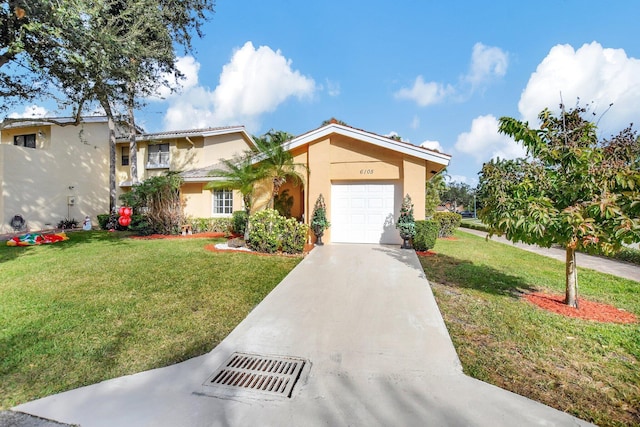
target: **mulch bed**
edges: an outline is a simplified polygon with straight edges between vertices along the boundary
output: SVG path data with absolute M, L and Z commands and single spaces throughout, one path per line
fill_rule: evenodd
M 418 256 L 429 257 L 437 255 L 437 253 L 433 251 L 429 250 L 427 251 L 416 251 L 416 253 Z
M 306 244 L 303 250 L 303 254 L 288 254 L 280 252 L 274 253 L 267 253 L 237 249 L 222 249 L 216 248 L 216 244 L 206 244 L 204 249 L 211 252 L 220 253 L 243 253 L 251 255 L 264 256 L 273 256 L 296 257 L 300 257 L 306 255 L 314 248 L 314 244 Z
M 180 234 L 176 235 L 169 235 L 155 234 L 147 236 L 132 236 L 129 238 L 136 239 L 148 240 L 161 239 L 177 239 L 200 238 L 220 238 L 228 236 L 228 233 L 218 232 L 204 232 L 202 233 L 188 234 L 184 236 Z
M 636 316 L 632 313 L 618 309 L 610 305 L 601 303 L 594 302 L 579 298 L 578 301 L 579 309 L 564 305 L 565 295 L 553 295 L 536 292 L 527 294 L 523 297 L 528 301 L 545 310 L 553 312 L 561 315 L 599 322 L 606 323 L 615 323 L 628 324 L 637 322 Z

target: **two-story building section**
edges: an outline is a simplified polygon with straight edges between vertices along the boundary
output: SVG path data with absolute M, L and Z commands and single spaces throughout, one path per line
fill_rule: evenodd
M 90 216 L 95 222 L 97 214 L 108 212 L 109 204 L 109 156 L 108 129 L 106 117 L 86 117 L 76 126 L 72 118 L 57 118 L 47 121 L 28 119 L 6 122 L 0 131 L 0 233 L 54 228 L 61 220 L 75 218 L 81 223 L 84 216 Z

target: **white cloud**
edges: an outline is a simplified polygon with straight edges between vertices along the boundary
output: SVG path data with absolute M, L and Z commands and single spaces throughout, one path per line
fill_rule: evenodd
M 395 93 L 396 99 L 406 99 L 414 101 L 422 107 L 439 103 L 455 96 L 459 97 L 458 101 L 466 99 L 471 93 L 492 81 L 505 75 L 508 67 L 508 53 L 497 47 L 487 46 L 479 42 L 474 45 L 472 52 L 470 69 L 467 74 L 460 77 L 459 81 L 454 85 L 431 81 L 426 83 L 422 75 L 418 75 L 411 88 L 402 88 Z
M 473 187 L 477 186 L 478 182 L 479 182 L 477 178 L 470 178 L 466 176 L 460 175 L 447 175 L 449 176 L 445 176 L 445 180 L 450 183 L 458 183 L 467 184 Z
M 247 42 L 244 46 L 235 51 L 229 63 L 224 66 L 219 79 L 219 83 L 213 92 L 200 86 L 195 86 L 184 92 L 181 96 L 173 98 L 164 119 L 165 128 L 173 129 L 240 124 L 244 124 L 250 131 L 258 126 L 261 114 L 274 111 L 281 103 L 291 97 L 301 99 L 311 97 L 317 88 L 313 78 L 304 76 L 298 71 L 291 68 L 292 61 L 284 57 L 280 50 L 274 51 L 269 46 L 261 46 L 256 49 L 251 42 Z
M 503 77 L 506 73 L 508 65 L 508 54 L 498 47 L 493 47 L 487 46 L 481 43 L 476 43 L 473 48 L 471 65 L 469 72 L 465 78 L 474 88 L 491 80 L 496 77 Z
M 39 106 L 35 105 L 31 105 L 29 106 L 25 106 L 23 112 L 13 112 L 8 115 L 9 118 L 41 118 L 49 116 L 49 111 L 44 107 Z
M 597 41 L 584 45 L 575 51 L 571 45 L 557 45 L 553 47 L 531 76 L 518 104 L 522 118 L 536 128 L 539 124 L 537 116 L 545 107 L 558 113 L 561 93 L 566 107 L 574 107 L 579 97 L 581 106 L 585 107 L 591 104 L 590 110 L 596 114 L 595 119 L 605 112 L 611 102 L 615 105 L 603 116 L 598 126 L 605 137 L 622 129 L 638 118 L 640 107 L 640 59 L 628 57 L 623 49 L 603 48 Z
M 152 100 L 161 100 L 177 93 L 183 92 L 195 87 L 198 83 L 198 73 L 201 65 L 191 56 L 184 56 L 176 59 L 176 67 L 183 75 L 183 79 L 176 79 L 175 76 L 169 75 L 164 75 L 164 77 L 170 85 L 162 85 L 157 91 L 157 95 L 150 98 Z
M 335 97 L 340 95 L 341 91 L 340 83 L 334 82 L 328 79 L 326 79 L 327 92 L 331 97 Z
M 450 85 L 445 85 L 435 82 L 425 82 L 422 75 L 419 75 L 411 88 L 403 88 L 394 94 L 397 99 L 407 99 L 415 101 L 420 106 L 425 106 L 435 104 L 443 101 L 448 96 L 453 94 L 456 90 Z
M 525 156 L 526 152 L 522 146 L 507 136 L 498 133 L 499 122 L 493 115 L 486 115 L 475 118 L 472 122 L 470 131 L 459 135 L 455 144 L 455 149 L 460 152 L 471 155 L 480 163 L 498 157 L 505 159 L 511 159 Z
M 426 140 L 420 144 L 421 147 L 441 152 L 445 152 L 442 146 L 439 141 L 431 140 Z
M 410 127 L 413 129 L 418 129 L 420 126 L 420 120 L 418 116 L 416 115 L 415 114 L 411 122 Z

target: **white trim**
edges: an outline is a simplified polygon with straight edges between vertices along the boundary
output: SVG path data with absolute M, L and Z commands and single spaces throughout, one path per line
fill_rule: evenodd
M 413 145 L 409 143 L 396 141 L 389 138 L 346 126 L 332 123 L 297 137 L 284 144 L 284 147 L 289 151 L 330 135 L 334 133 L 366 142 L 370 143 L 377 146 L 443 165 L 448 165 L 452 155 L 446 154 Z

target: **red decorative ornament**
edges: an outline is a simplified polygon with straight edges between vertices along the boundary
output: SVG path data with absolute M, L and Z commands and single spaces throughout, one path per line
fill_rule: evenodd
M 132 208 L 128 207 L 124 207 L 124 212 L 123 216 L 128 217 L 130 217 L 132 214 Z
M 118 220 L 118 222 L 121 226 L 126 227 L 131 223 L 131 218 L 128 216 L 120 216 Z
M 124 214 L 125 208 L 124 206 L 123 206 L 119 208 L 118 212 L 119 216 L 127 216 Z

